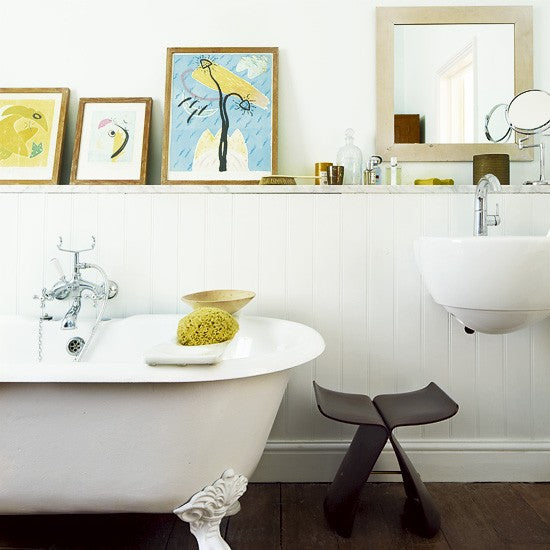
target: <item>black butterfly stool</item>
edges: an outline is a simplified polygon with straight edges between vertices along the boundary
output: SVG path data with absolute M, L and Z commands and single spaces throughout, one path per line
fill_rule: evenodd
M 410 526 L 422 536 L 433 537 L 440 529 L 440 514 L 419 475 L 393 433 L 394 428 L 402 426 L 424 425 L 448 419 L 457 413 L 458 405 L 433 382 L 422 389 L 406 393 L 379 395 L 372 400 L 366 395 L 344 393 L 328 390 L 313 382 L 318 408 L 324 416 L 340 422 L 358 425 L 356 433 L 329 489 L 324 502 L 325 515 L 331 528 L 343 537 L 350 538 L 362 488 L 367 481 L 380 454 L 389 438 L 397 458 L 400 470 L 396 472 L 401 474 L 406 494 L 405 514 L 411 521 Z

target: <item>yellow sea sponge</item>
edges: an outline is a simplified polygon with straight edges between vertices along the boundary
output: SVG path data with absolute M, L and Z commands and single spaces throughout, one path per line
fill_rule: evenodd
M 220 309 L 211 307 L 204 307 L 193 311 L 179 321 L 177 331 L 177 340 L 180 345 L 194 346 L 221 343 L 232 339 L 240 328 L 237 321 L 228 313 Z

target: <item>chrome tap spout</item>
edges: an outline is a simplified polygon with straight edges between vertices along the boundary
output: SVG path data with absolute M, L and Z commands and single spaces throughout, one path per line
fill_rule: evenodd
M 501 221 L 499 213 L 499 208 L 497 203 L 495 214 L 487 214 L 487 196 L 489 189 L 495 192 L 501 192 L 501 184 L 497 177 L 492 174 L 486 174 L 478 182 L 475 194 L 474 215 L 474 236 L 487 236 L 487 230 L 488 226 L 495 226 L 499 225 Z
M 81 296 L 78 296 L 73 299 L 73 303 L 67 312 L 61 324 L 61 330 L 72 330 L 76 328 L 76 321 L 81 308 Z

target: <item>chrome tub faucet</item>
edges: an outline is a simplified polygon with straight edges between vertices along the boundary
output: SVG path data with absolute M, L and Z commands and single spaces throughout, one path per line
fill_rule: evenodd
M 499 213 L 499 206 L 497 203 L 495 214 L 487 214 L 487 195 L 490 188 L 495 192 L 501 192 L 501 184 L 497 177 L 492 174 L 487 174 L 478 181 L 475 193 L 474 212 L 474 236 L 487 236 L 487 230 L 488 226 L 497 226 L 502 222 Z
M 92 237 L 92 243 L 90 247 L 85 249 L 73 250 L 63 248 L 63 239 L 59 236 L 58 250 L 73 254 L 73 271 L 71 279 L 67 281 L 57 257 L 51 260 L 59 275 L 59 280 L 53 285 L 51 289 L 43 288 L 41 296 L 34 297 L 40 299 L 43 307 L 46 300 L 64 300 L 72 297 L 72 304 L 62 320 L 61 328 L 65 330 L 75 329 L 77 318 L 81 308 L 83 293 L 87 291 L 95 302 L 114 298 L 118 292 L 118 284 L 108 279 L 103 269 L 95 264 L 80 262 L 80 253 L 95 249 L 95 237 Z M 82 278 L 81 271 L 85 269 L 94 269 L 99 272 L 103 279 L 103 283 L 97 284 Z

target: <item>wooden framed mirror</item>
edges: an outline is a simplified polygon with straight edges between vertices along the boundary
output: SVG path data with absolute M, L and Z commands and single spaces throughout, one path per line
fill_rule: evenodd
M 533 87 L 533 55 L 532 6 L 511 7 L 503 6 L 479 7 L 439 7 L 428 6 L 405 8 L 377 7 L 377 116 L 376 153 L 386 159 L 395 155 L 401 161 L 471 161 L 474 154 L 501 153 L 509 154 L 511 160 L 533 160 L 532 150 L 520 150 L 513 141 L 506 143 L 491 143 L 484 134 L 485 117 L 496 104 L 509 102 L 518 93 Z

